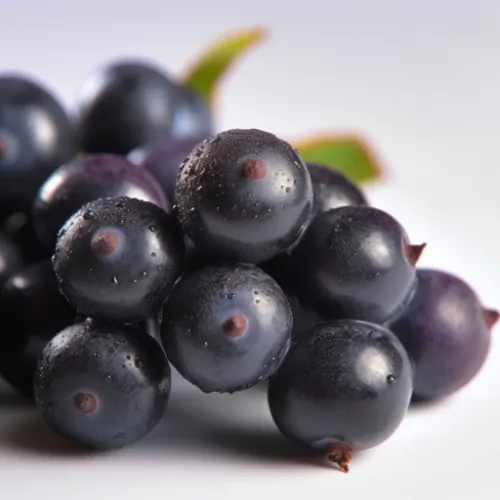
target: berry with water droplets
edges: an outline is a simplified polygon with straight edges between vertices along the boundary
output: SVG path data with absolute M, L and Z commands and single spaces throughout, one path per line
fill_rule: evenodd
M 292 315 L 285 295 L 274 280 L 258 268 L 248 265 L 224 265 L 203 267 L 184 276 L 176 286 L 166 303 L 163 313 L 162 340 L 170 362 L 186 379 L 205 392 L 233 392 L 245 389 L 270 376 L 279 365 L 288 349 L 292 324 Z
M 114 326 L 88 320 L 67 328 L 54 337 L 44 349 L 38 361 L 34 385 L 35 401 L 43 417 L 56 433 L 74 442 L 90 448 L 103 449 L 119 448 L 137 441 L 151 431 L 163 416 L 170 394 L 170 370 L 164 353 L 158 343 L 144 331 L 128 326 Z
M 214 139 L 206 140 L 195 148 L 181 168 L 176 189 L 177 214 L 183 228 L 191 240 L 204 252 L 240 261 L 254 263 L 264 262 L 289 249 L 303 234 L 312 212 L 313 196 L 310 175 L 300 156 L 292 146 L 270 133 L 254 129 L 245 130 L 235 129 L 218 134 Z
M 173 217 L 154 204 L 136 199 L 121 197 L 96 200 L 87 204 L 71 217 L 60 232 L 53 260 L 61 291 L 70 303 L 80 312 L 88 316 L 124 322 L 139 322 L 158 312 L 183 269 L 184 261 L 184 247 L 178 225 Z
M 415 266 L 425 245 L 411 245 L 404 229 L 393 217 L 381 210 L 366 206 L 346 206 L 318 214 L 293 252 L 290 266 L 297 294 L 304 302 L 328 319 L 345 318 L 358 319 L 380 323 L 389 320 L 404 307 L 415 285 Z

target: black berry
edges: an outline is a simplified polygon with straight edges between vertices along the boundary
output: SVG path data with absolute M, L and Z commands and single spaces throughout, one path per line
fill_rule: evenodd
M 271 413 L 280 431 L 285 435 L 327 455 L 346 472 L 354 452 L 376 446 L 387 439 L 397 429 L 406 413 L 410 401 L 412 389 L 412 374 L 411 365 L 403 346 L 391 332 L 378 325 L 352 320 L 340 320 L 319 325 L 294 337 L 289 353 L 282 365 L 269 382 L 268 396 Z
M 404 229 L 392 216 L 380 210 L 366 206 L 347 206 L 325 212 L 316 216 L 293 253 L 290 268 L 294 275 L 294 283 L 298 296 L 328 319 L 347 318 L 379 322 L 387 321 L 398 312 L 409 298 L 415 282 L 415 266 L 424 245 L 412 246 Z
M 184 263 L 184 248 L 177 224 L 173 217 L 152 203 L 130 198 L 123 197 L 96 200 L 82 207 L 65 225 L 59 234 L 54 257 L 54 268 L 63 294 L 78 311 L 88 316 L 127 322 L 140 321 L 160 310 L 173 285 L 180 274 Z
M 175 84 L 159 69 L 148 63 L 132 61 L 121 61 L 112 63 L 99 68 L 88 78 L 82 89 L 79 105 L 79 117 L 82 149 L 88 153 L 105 153 L 126 154 L 135 148 L 154 140 L 171 135 L 177 104 L 177 89 Z
M 310 176 L 298 153 L 288 144 L 272 134 L 255 129 L 245 130 L 234 129 L 221 133 L 214 138 L 201 143 L 191 154 L 181 168 L 177 185 L 176 196 L 179 220 L 187 234 L 203 251 L 246 262 L 258 263 L 268 260 L 290 248 L 303 233 L 311 215 L 313 197 Z
M 407 309 L 394 321 L 388 325 L 399 338 L 405 347 L 415 367 L 414 392 L 415 399 L 430 400 L 451 395 L 467 385 L 478 373 L 484 364 L 490 349 L 491 341 L 490 331 L 500 316 L 497 311 L 484 308 L 472 288 L 459 278 L 446 272 L 428 269 L 418 269 L 417 274 L 417 286 L 416 291 Z
M 202 268 L 187 275 L 177 284 L 167 302 L 163 312 L 162 339 L 169 359 L 175 368 L 188 380 L 205 392 L 233 392 L 247 388 L 268 377 L 276 370 L 288 348 L 292 324 L 292 315 L 286 297 L 273 279 L 259 269 L 248 265 L 220 265 Z
M 118 448 L 130 444 L 146 435 L 159 422 L 165 410 L 170 395 L 170 370 L 165 356 L 159 344 L 145 332 L 131 327 L 104 325 L 88 320 L 67 328 L 52 339 L 44 349 L 39 359 L 35 376 L 35 401 L 43 417 L 55 432 L 68 439 L 87 447 L 102 449 Z

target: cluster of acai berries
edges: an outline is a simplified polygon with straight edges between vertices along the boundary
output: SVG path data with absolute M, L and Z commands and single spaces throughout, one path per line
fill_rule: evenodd
M 453 394 L 471 381 L 483 365 L 490 346 L 490 332 L 499 314 L 483 307 L 473 290 L 456 276 L 437 270 L 415 268 L 424 246 L 412 244 L 402 225 L 391 215 L 369 205 L 363 193 L 348 178 L 328 166 L 305 163 L 295 148 L 271 133 L 255 129 L 233 129 L 214 135 L 209 110 L 198 96 L 171 81 L 153 67 L 136 64 L 115 64 L 102 69 L 85 87 L 76 125 L 48 92 L 28 78 L 0 76 L 0 282 L 0 373 L 13 387 L 34 400 L 44 419 L 57 433 L 79 444 L 99 449 L 119 448 L 138 440 L 152 430 L 165 413 L 171 386 L 170 364 L 188 381 L 205 393 L 235 393 L 267 380 L 270 412 L 279 430 L 288 438 L 324 454 L 346 472 L 354 452 L 376 446 L 391 436 L 403 420 L 412 399 L 432 400 Z

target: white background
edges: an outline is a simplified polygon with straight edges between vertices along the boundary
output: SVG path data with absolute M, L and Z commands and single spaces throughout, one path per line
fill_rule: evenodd
M 500 307 L 500 269 L 498 263 L 500 204 L 500 2 L 496 0 L 395 0 L 221 1 L 128 1 L 0 0 L 0 70 L 23 70 L 44 79 L 70 106 L 80 83 L 92 68 L 111 57 L 142 55 L 163 63 L 172 74 L 179 74 L 186 62 L 210 41 L 232 28 L 266 26 L 272 37 L 227 77 L 219 108 L 219 128 L 259 127 L 291 139 L 326 131 L 359 131 L 372 141 L 387 170 L 385 181 L 367 190 L 373 203 L 392 212 L 406 227 L 415 242 L 428 241 L 422 265 L 441 267 L 460 274 L 474 286 L 487 305 Z M 36 415 L 7 394 L 0 398 L 0 499 L 148 498 L 263 498 L 334 498 L 435 499 L 499 498 L 498 469 L 500 465 L 500 342 L 495 342 L 489 361 L 482 373 L 462 394 L 433 407 L 413 410 L 393 439 L 354 460 L 350 475 L 343 475 L 320 465 L 301 462 L 272 427 L 262 390 L 236 396 L 206 396 L 177 383 L 170 410 L 157 430 L 143 442 L 125 450 L 107 455 L 78 456 L 46 430 Z

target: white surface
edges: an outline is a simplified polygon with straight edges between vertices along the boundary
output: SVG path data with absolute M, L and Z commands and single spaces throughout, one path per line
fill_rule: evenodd
M 272 38 L 249 58 L 228 78 L 220 109 L 220 128 L 255 126 L 292 138 L 325 130 L 356 130 L 371 137 L 389 172 L 385 184 L 369 189 L 371 201 L 398 217 L 416 242 L 429 242 L 421 264 L 440 267 L 459 273 L 476 288 L 487 305 L 500 307 L 500 268 L 497 257 L 500 240 L 499 148 L 500 126 L 500 5 L 499 0 L 422 0 L 418 2 L 395 0 L 310 0 L 296 3 L 280 0 L 171 2 L 145 0 L 138 2 L 91 0 L 85 2 L 6 0 L 2 6 L 0 67 L 23 69 L 43 78 L 69 102 L 88 70 L 110 57 L 125 54 L 145 55 L 165 63 L 174 73 L 207 42 L 231 28 L 264 25 L 272 30 Z M 272 426 L 262 390 L 234 396 L 205 396 L 181 383 L 175 384 L 170 409 L 161 425 L 145 441 L 115 454 L 80 456 L 46 430 L 35 414 L 7 395 L 0 398 L 0 498 L 41 500 L 107 498 L 154 500 L 168 498 L 330 498 L 491 500 L 499 497 L 500 401 L 500 342 L 494 342 L 490 358 L 481 375 L 461 394 L 439 405 L 412 410 L 398 432 L 385 444 L 356 458 L 348 475 L 299 459 Z

